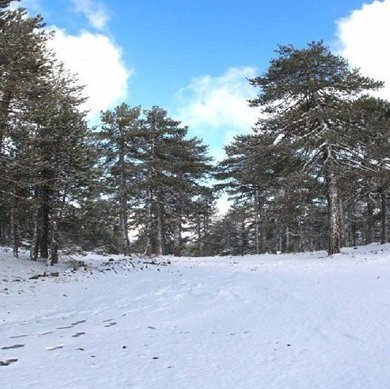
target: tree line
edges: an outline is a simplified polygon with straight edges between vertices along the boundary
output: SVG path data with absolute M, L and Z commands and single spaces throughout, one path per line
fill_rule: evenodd
M 125 254 L 140 253 L 147 255 L 219 255 L 327 249 L 330 255 L 339 252 L 342 246 L 369 243 L 379 238 L 383 242 L 388 242 L 388 155 L 390 106 L 387 101 L 365 95 L 368 91 L 380 88 L 382 83 L 363 76 L 358 69 L 351 69 L 343 58 L 335 55 L 321 42 L 313 42 L 303 49 L 280 46 L 266 73 L 249 81 L 258 91 L 258 97 L 248 102 L 260 113 L 253 134 L 237 136 L 226 148 L 226 158 L 216 164 L 208 154 L 207 147 L 200 138 L 188 137 L 188 128 L 170 117 L 167 111 L 157 106 L 146 109 L 122 104 L 101 114 L 101 125 L 91 128 L 81 107 L 84 102 L 83 88 L 48 48 L 51 33 L 46 30 L 41 16 L 30 17 L 23 8 L 9 9 L 10 0 L 0 0 L 0 244 L 11 246 L 16 257 L 21 246 L 29 248 L 32 261 L 42 257 L 52 264 L 58 262 L 59 252 L 77 248 Z M 220 192 L 227 192 L 235 203 L 225 216 L 218 216 L 215 203 Z
M 370 243 L 377 239 L 384 243 L 389 241 L 388 221 L 390 110 L 389 102 L 366 94 L 381 87 L 383 83 L 364 76 L 358 69 L 351 69 L 345 59 L 332 53 L 322 42 L 312 42 L 303 49 L 297 49 L 290 45 L 280 46 L 266 73 L 249 81 L 258 91 L 258 96 L 250 101 L 250 105 L 259 109 L 259 118 L 253 135 L 238 136 L 226 149 L 227 157 L 218 167 L 217 177 L 224 182 L 218 186 L 229 191 L 237 200 L 237 206 L 224 218 L 233 223 L 234 234 L 232 249 L 237 253 L 237 245 L 240 252 L 297 251 L 327 249 L 329 254 L 339 253 L 341 247 Z
M 213 197 L 210 188 L 204 183 L 212 170 L 211 159 L 207 154 L 207 148 L 200 139 L 187 137 L 188 129 L 170 117 L 164 109 L 156 107 L 146 110 L 123 103 L 114 109 L 101 114 L 101 126 L 91 129 L 81 108 L 85 100 L 78 82 L 47 47 L 52 34 L 45 30 L 42 16 L 30 17 L 23 8 L 12 10 L 8 8 L 10 1 L 1 0 L 0 21 L 0 237 L 1 243 L 12 246 L 16 257 L 21 246 L 30 247 L 31 259 L 45 258 L 51 263 L 57 263 L 59 250 L 76 244 L 86 249 L 100 248 L 105 251 L 122 253 L 129 256 L 132 250 L 150 255 L 173 253 L 180 256 L 183 245 L 187 243 L 186 231 L 201 234 L 200 219 L 204 210 L 212 207 Z M 130 238 L 138 238 L 131 245 Z

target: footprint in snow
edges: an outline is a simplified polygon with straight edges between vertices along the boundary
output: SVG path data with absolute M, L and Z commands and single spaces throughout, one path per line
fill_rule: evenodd
M 27 337 L 32 336 L 43 336 L 54 333 L 54 331 L 47 331 L 47 332 L 32 334 L 28 334 L 14 335 L 9 337 L 9 339 L 15 339 Z
M 59 330 L 72 328 L 75 326 L 71 325 L 66 326 L 57 327 L 55 328 Z
M 20 348 L 26 346 L 23 344 L 16 344 L 14 345 L 8 346 L 4 346 L 1 348 L 2 350 L 15 349 Z
M 103 326 L 106 327 L 110 327 L 118 324 L 116 323 L 118 322 L 108 322 L 108 323 Z
M 75 334 L 71 336 L 74 337 L 76 338 L 86 334 L 86 332 L 78 332 Z
M 81 324 L 86 322 L 86 320 L 81 320 L 71 323 L 72 326 L 77 326 L 75 325 Z
M 16 335 L 8 337 L 11 339 L 15 339 L 20 338 L 27 337 L 30 335 L 24 334 L 20 335 Z
M 106 319 L 101 322 L 106 323 L 105 325 L 104 323 L 104 327 L 109 327 L 113 326 L 117 324 L 118 323 L 113 320 L 114 319 L 108 318 L 110 319 Z
M 48 332 L 38 333 L 37 336 L 43 336 L 54 333 L 54 331 L 46 331 Z
M 4 361 L 0 361 L 0 366 L 7 366 L 18 361 L 18 359 L 14 358 L 10 359 Z
M 48 347 L 45 349 L 48 351 L 52 351 L 64 348 L 64 345 L 56 345 L 58 346 Z
M 73 322 L 71 324 L 66 326 L 56 327 L 56 329 L 60 329 L 59 330 L 72 328 L 78 325 L 86 322 L 86 320 L 81 320 Z

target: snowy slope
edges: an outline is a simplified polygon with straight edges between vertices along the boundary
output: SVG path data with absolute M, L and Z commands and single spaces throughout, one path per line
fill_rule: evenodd
M 327 388 L 388 388 L 390 384 L 390 246 L 371 245 L 357 249 L 349 249 L 330 258 L 323 253 L 292 255 L 273 255 L 218 258 L 165 258 L 173 263 L 166 266 L 143 265 L 135 260 L 135 267 L 115 256 L 112 261 L 91 256 L 79 258 L 89 264 L 86 271 L 82 268 L 73 273 L 66 271 L 68 263 L 47 269 L 43 263 L 32 264 L 26 259 L 14 260 L 5 252 L 0 257 L 0 388 L 181 388 L 185 389 L 216 388 Z M 34 277 L 45 272 L 60 272 L 60 276 Z

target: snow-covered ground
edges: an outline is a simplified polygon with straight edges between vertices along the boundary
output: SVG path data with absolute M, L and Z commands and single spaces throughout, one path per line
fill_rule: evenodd
M 0 258 L 0 388 L 162 388 L 166 389 L 241 388 L 271 389 L 276 388 L 349 388 L 390 388 L 390 246 L 371 245 L 357 249 L 349 249 L 329 258 L 324 253 L 206 258 L 162 258 L 166 265 L 146 265 L 134 259 L 134 266 L 120 257 L 79 257 L 88 265 L 73 272 L 68 271 L 69 261 L 47 269 L 43 263 L 32 263 L 25 258 L 16 260 L 2 250 Z M 41 278 L 45 270 L 49 276 Z

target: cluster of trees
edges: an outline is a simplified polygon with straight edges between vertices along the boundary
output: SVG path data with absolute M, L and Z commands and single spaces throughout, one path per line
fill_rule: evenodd
M 218 178 L 224 180 L 220 186 L 227 189 L 236 199 L 237 206 L 226 215 L 225 222 L 231 221 L 233 234 L 230 240 L 230 251 L 237 252 L 295 251 L 327 249 L 329 254 L 339 253 L 342 245 L 354 245 L 368 243 L 379 238 L 383 243 L 388 241 L 388 219 L 390 120 L 390 105 L 387 101 L 367 96 L 366 92 L 380 88 L 383 84 L 363 76 L 358 69 L 351 69 L 343 58 L 335 55 L 321 42 L 312 42 L 304 49 L 299 50 L 291 46 L 281 46 L 265 74 L 250 80 L 251 84 L 259 90 L 258 96 L 249 103 L 260 110 L 254 135 L 238 136 L 231 145 L 226 147 L 227 157 L 219 166 Z
M 160 255 L 170 253 L 181 255 L 183 243 L 183 228 L 192 225 L 191 220 L 197 219 L 201 205 L 212 201 L 210 190 L 201 182 L 209 175 L 211 168 L 211 160 L 207 155 L 207 147 L 197 138 L 187 138 L 188 128 L 180 126 L 180 122 L 168 118 L 166 111 L 158 107 L 142 111 L 140 107 L 131 108 L 124 103 L 113 110 L 102 113 L 102 130 L 97 133 L 101 152 L 100 165 L 102 169 L 101 180 L 119 218 L 120 250 L 126 254 L 130 254 L 129 225 L 139 234 L 136 244 L 137 251 L 143 251 L 149 256 L 153 254 Z
M 133 248 L 149 255 L 172 253 L 180 255 L 183 245 L 189 238 L 182 234 L 191 228 L 201 241 L 201 230 L 197 227 L 204 208 L 210 207 L 213 201 L 211 191 L 203 183 L 211 168 L 206 146 L 197 138 L 186 138 L 189 130 L 167 116 L 167 112 L 158 107 L 143 111 L 140 107 L 131 108 L 124 104 L 101 114 L 101 128 L 92 130 L 87 126 L 86 113 L 82 111 L 83 91 L 73 76 L 67 72 L 47 46 L 52 35 L 46 31 L 41 16 L 31 17 L 21 8 L 12 11 L 8 8 L 10 1 L 0 0 L 0 153 L 0 243 L 12 246 L 16 257 L 21 244 L 30 247 L 31 259 L 47 258 L 50 263 L 57 263 L 59 249 L 73 243 L 89 249 L 104 245 L 104 249 L 129 255 L 131 251 L 130 236 L 138 236 Z M 196 250 L 196 238 L 193 244 Z
M 74 200 L 81 194 L 85 179 L 93 162 L 89 139 L 89 133 L 84 114 L 79 108 L 83 101 L 80 88 L 73 77 L 65 71 L 62 65 L 46 47 L 51 35 L 44 28 L 41 16 L 29 17 L 24 9 L 8 10 L 9 1 L 3 0 L 0 4 L 0 190 L 0 239 L 2 243 L 12 245 L 15 257 L 24 239 L 28 239 L 31 250 L 31 259 L 35 260 L 39 256 L 47 258 L 54 263 L 58 261 L 59 239 L 59 227 L 65 203 Z
M 129 255 L 134 252 L 156 255 L 168 254 L 215 255 L 327 249 L 330 254 L 339 252 L 341 246 L 368 243 L 380 238 L 383 243 L 388 241 L 388 219 L 390 103 L 364 94 L 381 87 L 382 83 L 363 76 L 320 42 L 313 42 L 301 51 L 291 46 L 281 46 L 265 74 L 249 81 L 260 92 L 250 103 L 260 113 L 254 134 L 237 136 L 226 148 L 226 158 L 214 167 L 200 138 L 188 138 L 188 129 L 170 117 L 160 106 L 145 110 L 123 104 L 102 114 L 99 128 L 89 129 L 83 107 L 82 89 L 47 47 L 52 35 L 45 30 L 42 18 L 28 16 L 23 9 L 8 9 L 11 0 L 0 0 L 0 243 L 12 246 L 16 257 L 21 245 L 29 246 L 32 260 L 42 257 L 53 263 L 58 262 L 58 251 L 73 244 L 89 250 L 97 248 Z M 228 192 L 235 203 L 225 216 L 216 216 L 215 198 L 220 191 Z M 218 181 L 212 188 L 209 183 L 211 175 Z

